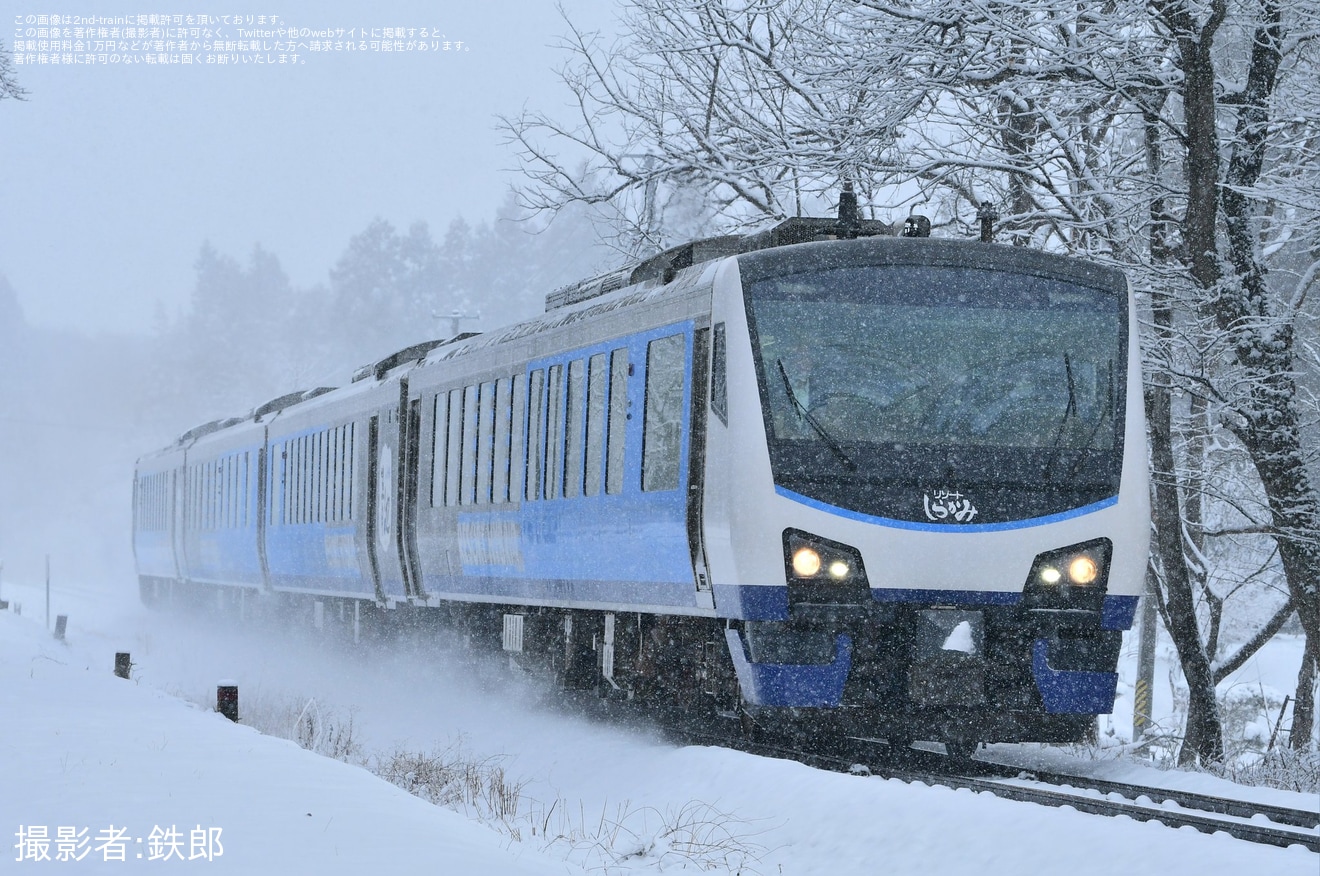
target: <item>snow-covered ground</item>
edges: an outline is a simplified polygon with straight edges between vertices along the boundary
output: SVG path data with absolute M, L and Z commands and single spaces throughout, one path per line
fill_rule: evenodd
M 0 871 L 19 873 L 51 866 L 83 871 L 202 867 L 237 873 L 354 873 L 369 865 L 390 873 L 627 873 L 702 869 L 762 874 L 985 873 L 1262 873 L 1315 875 L 1320 857 L 1299 847 L 1280 850 L 1194 832 L 1001 800 L 990 796 L 819 771 L 797 764 L 706 747 L 675 747 L 644 731 L 590 721 L 544 704 L 540 686 L 428 641 L 340 650 L 306 635 L 259 635 L 141 609 L 133 586 L 56 586 L 50 613 L 69 615 L 67 642 L 57 643 L 43 627 L 44 597 L 38 588 L 4 582 L 0 597 L 22 603 L 24 614 L 0 613 L 0 825 L 10 838 Z M 349 717 L 359 759 L 401 751 L 463 750 L 473 760 L 496 762 L 522 787 L 519 813 L 489 825 L 411 797 L 363 768 L 316 755 L 221 718 L 200 703 L 213 703 L 217 680 L 238 680 L 241 712 L 271 720 L 313 713 L 345 733 Z M 1126 761 L 1086 761 L 1096 776 L 1149 781 L 1295 806 L 1317 805 L 1309 796 L 1238 787 L 1206 776 L 1161 772 Z M 46 827 L 54 859 L 58 828 L 87 829 L 86 856 L 76 865 L 20 860 L 20 830 Z M 1244 671 L 1284 688 L 1290 659 L 1286 642 Z M 993 756 L 1056 766 L 1069 757 L 1052 750 L 997 746 Z M 111 826 L 128 830 L 124 862 L 104 862 L 103 839 Z M 206 843 L 192 848 L 193 830 L 219 828 L 223 853 L 206 860 Z M 115 651 L 132 653 L 132 681 L 111 675 Z M 159 834 L 176 828 L 183 862 L 151 859 L 175 847 Z M 681 840 L 693 833 L 707 842 L 700 854 L 684 854 Z M 1168 688 L 1157 693 L 1157 705 L 1169 708 Z

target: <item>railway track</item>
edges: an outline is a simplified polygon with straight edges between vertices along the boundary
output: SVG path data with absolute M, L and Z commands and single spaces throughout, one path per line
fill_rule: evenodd
M 679 733 L 690 744 L 715 744 L 755 754 L 793 760 L 822 769 L 901 780 L 909 783 L 989 793 L 998 797 L 1056 807 L 1071 807 L 1080 812 L 1111 817 L 1125 816 L 1137 821 L 1155 821 L 1172 828 L 1191 827 L 1206 834 L 1223 833 L 1244 841 L 1279 847 L 1298 845 L 1320 853 L 1320 812 L 1263 804 L 1165 788 L 1159 788 L 1046 771 L 1025 770 L 1020 767 L 980 760 L 960 761 L 924 751 L 903 751 L 900 756 L 886 744 L 852 739 L 838 751 L 807 751 L 786 743 L 738 740 L 687 730 Z

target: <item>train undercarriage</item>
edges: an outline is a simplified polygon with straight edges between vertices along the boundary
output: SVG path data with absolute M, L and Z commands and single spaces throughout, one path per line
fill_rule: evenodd
M 291 593 L 264 594 L 254 588 L 218 587 L 142 577 L 142 601 L 152 607 L 190 608 L 242 622 L 273 617 L 349 645 L 382 637 L 394 629 L 420 624 L 470 648 L 504 653 L 511 668 L 543 678 L 547 687 L 571 698 L 625 702 L 665 726 L 697 728 L 716 725 L 751 738 L 788 739 L 825 746 L 844 737 L 883 739 L 900 748 L 919 740 L 945 743 L 950 752 L 969 753 L 978 743 L 997 741 L 1075 742 L 1093 734 L 1096 714 L 1110 710 L 1121 632 L 1073 625 L 1017 607 L 936 607 L 901 604 L 835 607 L 786 622 L 729 621 L 712 618 L 446 601 L 437 607 L 400 604 L 388 609 L 371 600 Z M 1098 680 L 1103 695 L 1076 711 L 1050 709 L 1049 676 L 1041 677 L 1044 672 Z M 767 667 L 778 674 L 777 687 L 755 691 Z M 831 702 L 830 685 L 841 686 L 841 695 Z M 763 671 L 761 677 L 748 677 L 748 665 Z

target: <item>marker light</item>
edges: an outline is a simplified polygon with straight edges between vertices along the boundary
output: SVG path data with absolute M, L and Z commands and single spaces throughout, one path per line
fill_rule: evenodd
M 1062 576 L 1059 570 L 1051 566 L 1047 566 L 1041 570 L 1040 575 L 1041 580 L 1048 584 L 1057 584 Z
M 1080 585 L 1090 584 L 1096 580 L 1099 571 L 1097 563 L 1090 557 L 1083 554 L 1073 559 L 1068 568 L 1069 579 L 1073 582 Z
M 793 554 L 792 565 L 794 572 L 801 577 L 811 577 L 817 574 L 821 568 L 821 559 L 818 552 L 809 547 L 801 547 Z
M 848 564 L 841 560 L 836 560 L 831 562 L 828 568 L 829 574 L 836 578 L 845 578 L 849 573 L 850 569 Z

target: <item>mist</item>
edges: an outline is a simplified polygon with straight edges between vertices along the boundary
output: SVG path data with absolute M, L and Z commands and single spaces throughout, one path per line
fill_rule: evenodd
M 21 11 L 2 36 L 22 97 L 0 101 L 0 167 L 6 168 L 5 205 L 0 221 L 0 580 L 40 580 L 48 555 L 55 583 L 96 580 L 132 592 L 131 493 L 134 460 L 204 421 L 241 414 L 286 391 L 346 383 L 355 368 L 412 343 L 453 332 L 487 330 L 540 312 L 547 292 L 610 265 L 614 256 L 587 215 L 531 216 L 515 204 L 514 152 L 502 143 L 496 117 L 550 98 L 562 20 L 552 5 L 522 0 L 492 12 L 398 0 L 365 8 L 351 2 L 285 4 L 282 26 L 426 32 L 436 50 L 391 53 L 300 50 L 298 59 L 282 65 L 210 64 L 199 50 L 190 64 L 73 63 L 31 50 L 49 18 Z M 270 12 L 237 8 L 209 26 L 233 39 L 242 17 Z M 574 12 L 577 20 L 608 19 L 607 7 Z

